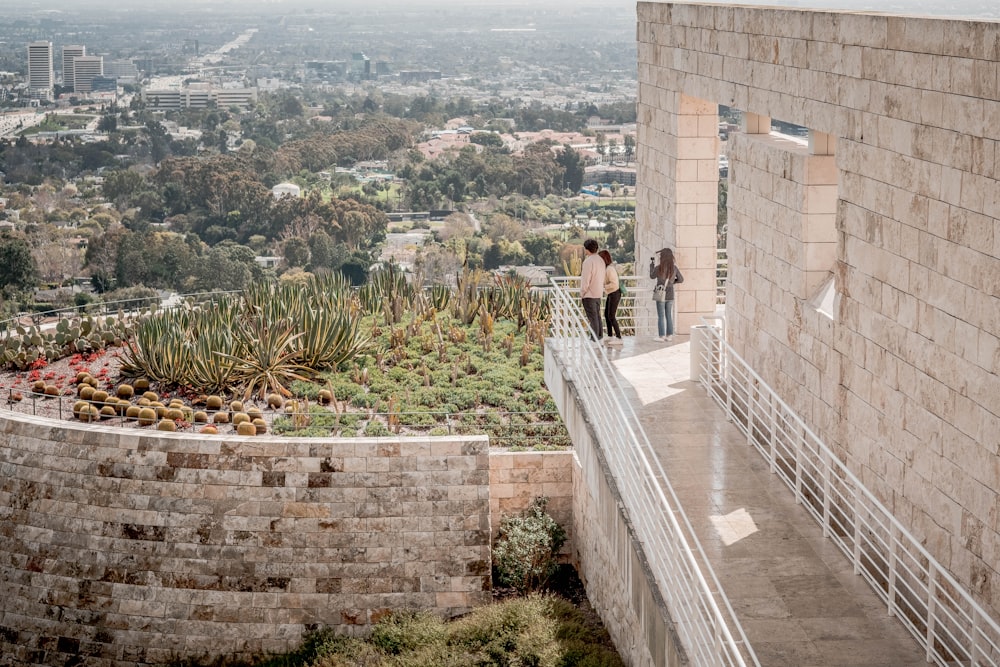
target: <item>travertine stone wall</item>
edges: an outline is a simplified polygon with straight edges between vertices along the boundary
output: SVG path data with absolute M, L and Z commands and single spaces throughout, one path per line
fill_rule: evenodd
M 573 523 L 573 463 L 574 451 L 522 452 L 491 451 L 490 456 L 490 503 L 493 538 L 496 539 L 502 519 L 507 516 L 518 515 L 531 506 L 537 497 L 547 498 L 546 511 L 561 526 L 566 530 L 567 538 L 563 551 L 567 556 L 574 552 Z
M 675 667 L 688 664 L 687 656 L 681 645 L 672 621 L 623 505 L 617 487 L 601 452 L 610 443 L 599 443 L 587 419 L 585 408 L 579 403 L 575 386 L 571 378 L 563 374 L 566 369 L 549 345 L 545 347 L 545 379 L 574 443 L 572 520 L 575 558 L 578 572 L 585 585 L 589 600 L 600 615 L 621 656 L 632 667 Z
M 486 436 L 455 438 L 388 438 L 335 440 L 185 436 L 62 423 L 5 413 L 0 420 L 0 663 L 61 665 L 82 657 L 95 667 L 159 663 L 182 656 L 219 655 L 235 656 L 288 649 L 298 644 L 305 629 L 315 625 L 332 625 L 354 634 L 391 609 L 432 609 L 450 617 L 490 599 L 490 538 L 489 456 Z
M 685 280 L 684 287 L 675 292 L 676 329 L 680 334 L 699 323 L 701 315 L 714 312 L 716 300 L 716 246 L 718 207 L 718 164 L 719 146 L 717 105 L 679 92 L 669 93 L 661 89 L 650 91 L 647 85 L 646 95 L 640 94 L 638 109 L 638 145 L 643 147 L 644 157 L 638 164 L 636 255 L 636 274 L 648 275 L 649 260 L 663 247 L 670 247 Z M 670 189 L 645 187 L 643 183 L 671 183 Z M 653 304 L 646 302 L 645 306 L 650 314 L 644 321 L 655 322 Z M 666 93 L 671 95 L 670 103 L 663 106 Z M 640 78 L 640 92 L 644 84 Z
M 1000 122 L 1000 24 L 993 22 L 723 5 L 642 3 L 638 4 L 640 207 L 675 197 L 678 187 L 667 147 L 686 96 L 801 125 L 830 137 L 835 146 L 836 190 L 834 283 L 837 296 L 832 318 L 822 315 L 805 299 L 813 282 L 796 267 L 803 248 L 795 236 L 808 195 L 797 175 L 808 156 L 774 138 L 736 137 L 730 150 L 730 284 L 727 303 L 729 341 L 842 458 L 946 568 L 999 616 L 1000 604 L 1000 497 L 1000 205 L 998 133 Z M 649 215 L 638 215 L 637 239 L 650 238 Z M 825 235 L 829 224 L 817 222 Z

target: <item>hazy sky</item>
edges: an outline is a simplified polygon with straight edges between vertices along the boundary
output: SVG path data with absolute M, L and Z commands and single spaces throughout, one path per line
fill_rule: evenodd
M 272 10 L 277 13 L 291 13 L 313 9 L 320 11 L 348 11 L 353 7 L 363 7 L 368 10 L 390 10 L 395 7 L 405 7 L 411 10 L 418 7 L 434 8 L 438 10 L 459 6 L 472 7 L 529 7 L 564 8 L 568 11 L 581 6 L 602 6 L 610 11 L 635 10 L 635 0 L 173 0 L 167 5 L 146 0 L 25 0 L 8 2 L 0 0 L 0 14 L 21 14 L 53 10 L 76 12 L 96 8 L 113 11 L 156 11 L 162 13 L 172 8 L 181 10 L 221 8 L 226 9 L 237 7 L 255 10 Z M 984 18 L 1000 18 L 1000 3 L 995 0 L 740 0 L 736 2 L 721 1 L 714 4 L 742 4 L 873 11 L 895 13 L 966 16 Z

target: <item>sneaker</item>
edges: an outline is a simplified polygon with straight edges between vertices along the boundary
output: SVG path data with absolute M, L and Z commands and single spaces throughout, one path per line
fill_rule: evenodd
M 669 342 L 673 340 L 673 335 L 667 335 L 664 340 L 667 342 Z
M 624 344 L 621 338 L 610 338 L 606 340 L 608 346 L 616 347 L 620 347 Z
M 664 338 L 666 337 L 658 336 L 653 339 L 658 342 L 663 342 L 667 339 Z

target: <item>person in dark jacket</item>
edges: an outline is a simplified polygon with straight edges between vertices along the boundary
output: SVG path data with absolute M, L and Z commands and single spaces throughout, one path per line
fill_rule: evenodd
M 674 333 L 674 284 L 683 282 L 684 278 L 675 263 L 673 252 L 668 248 L 664 248 L 659 251 L 659 263 L 654 258 L 650 258 L 649 277 L 656 280 L 653 296 L 656 306 L 658 335 L 655 340 L 664 342 L 672 340 Z

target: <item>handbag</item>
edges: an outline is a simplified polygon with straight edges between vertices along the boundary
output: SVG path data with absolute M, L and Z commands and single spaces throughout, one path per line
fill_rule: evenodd
M 653 292 L 653 302 L 665 302 L 665 284 L 659 284 L 654 287 Z

